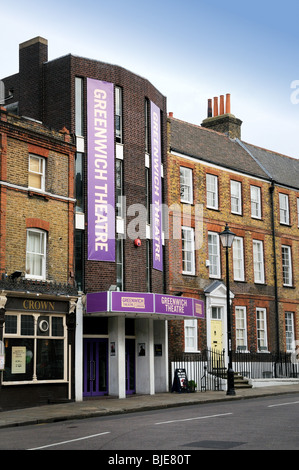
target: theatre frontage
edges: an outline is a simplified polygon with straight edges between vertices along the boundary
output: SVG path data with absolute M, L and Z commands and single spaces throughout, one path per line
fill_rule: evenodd
M 100 395 L 111 395 L 123 398 L 130 394 L 136 393 L 143 394 L 152 394 L 169 391 L 168 366 L 168 343 L 167 322 L 176 319 L 195 319 L 204 317 L 204 305 L 202 301 L 196 299 L 149 293 L 139 293 L 112 291 L 87 294 L 83 317 L 83 397 L 88 397 Z

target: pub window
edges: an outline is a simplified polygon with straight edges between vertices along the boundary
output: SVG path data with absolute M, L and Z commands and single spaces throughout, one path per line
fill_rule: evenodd
M 66 329 L 65 316 L 39 314 L 37 313 L 29 314 L 10 313 L 5 315 L 4 332 L 5 360 L 5 369 L 3 373 L 3 383 L 29 382 L 65 380 L 66 376 L 65 360 L 66 354 Z

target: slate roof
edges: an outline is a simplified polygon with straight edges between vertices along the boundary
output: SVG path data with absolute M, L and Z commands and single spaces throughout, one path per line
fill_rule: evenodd
M 243 145 L 247 148 L 254 158 L 258 160 L 264 169 L 270 175 L 274 182 L 283 185 L 287 186 L 292 188 L 299 189 L 299 159 L 292 158 L 266 149 L 260 148 L 256 146 L 243 142 Z
M 268 179 L 268 175 L 250 156 L 247 151 L 240 146 L 237 141 L 233 140 L 224 134 L 179 120 L 175 118 L 170 118 L 171 127 L 170 132 L 170 150 L 195 158 L 230 169 L 236 170 L 240 172 Z
M 243 142 L 237 139 L 233 139 L 222 133 L 170 117 L 170 150 L 187 156 L 253 176 L 260 177 L 268 180 L 272 180 L 276 183 L 299 189 L 299 160 Z

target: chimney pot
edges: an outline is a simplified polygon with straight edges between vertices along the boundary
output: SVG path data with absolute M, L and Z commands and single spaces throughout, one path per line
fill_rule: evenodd
M 230 96 L 231 96 L 230 94 L 226 94 L 226 113 L 229 114 L 231 113 L 231 109 Z
M 169 112 L 169 117 L 173 117 L 173 112 Z
M 223 115 L 224 113 L 224 95 L 220 95 L 220 115 Z
M 214 117 L 218 116 L 218 97 L 214 97 Z
M 209 118 L 210 116 L 211 118 L 213 113 L 212 108 L 212 99 L 208 99 L 208 112 L 207 117 Z

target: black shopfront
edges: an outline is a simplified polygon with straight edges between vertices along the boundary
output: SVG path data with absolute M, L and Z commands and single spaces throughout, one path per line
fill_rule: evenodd
M 70 400 L 74 399 L 74 376 L 75 322 L 76 297 L 45 295 L 38 293 L 15 293 L 2 291 L 0 295 L 1 299 L 1 329 L 2 363 L 0 397 L 0 409 L 5 410 L 20 408 Z

